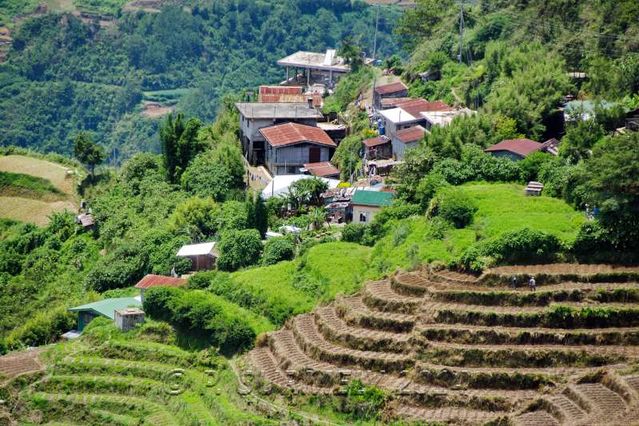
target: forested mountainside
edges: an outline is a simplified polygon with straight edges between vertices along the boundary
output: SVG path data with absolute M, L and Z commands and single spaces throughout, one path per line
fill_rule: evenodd
M 93 138 L 123 159 L 138 151 L 158 151 L 157 121 L 140 114 L 142 101 L 154 101 L 170 106 L 177 103 L 176 109 L 210 122 L 215 117 L 220 97 L 229 92 L 239 94 L 260 84 L 278 83 L 284 79 L 283 70 L 275 64 L 277 60 L 297 50 L 321 51 L 339 46 L 343 39 L 353 39 L 371 53 L 376 19 L 374 10 L 362 2 L 340 1 L 276 0 L 223 0 L 194 2 L 168 2 L 158 14 L 122 8 L 123 2 L 112 2 L 97 8 L 97 12 L 113 12 L 102 20 L 77 17 L 69 13 L 52 12 L 23 20 L 12 29 L 13 43 L 4 63 L 0 65 L 0 110 L 1 145 L 14 145 L 47 152 L 71 154 L 73 137 L 80 129 L 95 133 Z M 379 20 L 378 53 L 386 57 L 398 48 L 391 33 L 399 11 L 384 8 Z M 5 15 L 12 10 L 8 4 Z

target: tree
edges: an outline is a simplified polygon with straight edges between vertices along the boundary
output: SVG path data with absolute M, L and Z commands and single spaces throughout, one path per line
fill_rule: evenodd
M 247 204 L 249 208 L 248 218 L 249 222 L 249 226 L 259 231 L 262 238 L 265 237 L 268 227 L 268 219 L 269 213 L 266 205 L 260 193 L 256 192 L 247 192 Z M 277 199 L 277 197 L 273 197 L 273 199 Z
M 285 260 L 292 260 L 295 255 L 295 247 L 289 238 L 274 238 L 267 241 L 264 247 L 264 252 L 262 262 L 264 266 L 272 265 Z
M 311 177 L 309 178 L 301 179 L 292 183 L 289 188 L 288 196 L 293 208 L 298 209 L 304 206 L 310 205 L 315 206 L 319 206 L 322 204 L 321 195 L 328 190 L 328 184 L 323 180 L 316 177 Z
M 341 45 L 337 53 L 340 57 L 344 58 L 345 62 L 350 65 L 353 72 L 357 72 L 364 63 L 362 49 L 351 39 L 347 38 L 347 39 L 342 40 Z
M 570 163 L 575 164 L 581 160 L 589 157 L 592 148 L 604 135 L 604 129 L 596 121 L 592 120 L 578 120 L 577 123 L 569 126 L 560 146 L 560 156 L 568 160 Z
M 258 263 L 262 250 L 262 245 L 260 236 L 258 231 L 253 229 L 247 230 L 231 230 L 223 233 L 219 244 L 220 255 L 218 259 L 218 269 L 225 271 L 234 271 L 238 269 Z
M 213 150 L 198 154 L 181 176 L 181 184 L 183 189 L 201 197 L 210 197 L 219 202 L 223 202 L 237 192 L 241 191 L 244 187 L 244 166 L 239 148 L 230 146 L 226 144 Z
M 160 140 L 161 140 L 164 163 L 169 181 L 173 183 L 180 182 L 181 175 L 195 156 L 205 150 L 205 145 L 197 137 L 201 124 L 199 120 L 192 118 L 185 122 L 183 114 L 179 113 L 175 117 L 171 113 L 167 118 L 160 128 Z
M 91 175 L 94 176 L 95 167 L 103 162 L 105 158 L 105 153 L 103 147 L 93 142 L 89 134 L 85 132 L 80 132 L 76 137 L 74 141 L 74 155 L 79 161 L 87 166 Z
M 639 133 L 632 133 L 625 135 L 607 138 L 594 147 L 592 157 L 584 163 L 582 182 L 576 191 L 586 194 L 586 201 L 599 208 L 600 212 L 600 223 L 607 232 L 610 240 L 617 249 L 632 251 L 639 249 L 639 148 Z
M 218 230 L 219 222 L 220 207 L 211 199 L 205 199 L 197 197 L 192 197 L 177 206 L 175 210 L 169 219 L 169 225 L 172 230 L 186 234 L 194 241 L 201 241 L 209 238 L 215 235 Z

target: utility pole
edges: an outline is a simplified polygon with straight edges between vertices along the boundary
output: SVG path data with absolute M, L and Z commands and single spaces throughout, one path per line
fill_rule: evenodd
M 380 4 L 377 4 L 376 16 L 376 20 L 374 36 L 374 43 L 372 59 L 375 60 L 376 58 L 377 41 L 378 31 L 379 18 L 380 10 Z
M 463 47 L 464 25 L 464 13 L 463 0 L 460 3 L 460 20 L 459 29 L 460 33 L 459 48 L 458 60 L 460 64 L 462 63 L 463 59 Z

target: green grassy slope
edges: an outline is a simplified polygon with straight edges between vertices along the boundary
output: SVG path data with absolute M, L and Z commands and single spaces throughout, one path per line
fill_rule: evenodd
M 49 181 L 49 180 L 25 174 L 5 172 L 0 171 L 0 194 L 4 196 L 13 196 L 45 200 L 60 199 L 64 198 L 64 194 Z
M 459 257 L 465 249 L 478 242 L 495 238 L 506 232 L 518 230 L 526 227 L 555 235 L 565 242 L 572 242 L 577 235 L 580 225 L 586 220 L 581 213 L 575 211 L 562 200 L 548 197 L 526 197 L 523 192 L 523 186 L 515 184 L 470 183 L 459 187 L 475 200 L 478 208 L 472 225 L 463 229 L 440 228 L 423 217 L 415 217 L 403 220 L 396 224 L 391 232 L 375 245 L 372 256 L 372 263 L 379 271 L 389 271 L 398 268 L 411 268 L 423 262 L 436 262 L 448 263 Z
M 334 242 L 314 246 L 304 255 L 294 261 L 282 262 L 271 266 L 248 269 L 234 273 L 229 276 L 230 282 L 223 286 L 216 284 L 217 278 L 213 282 L 213 291 L 226 298 L 268 318 L 271 322 L 280 325 L 289 317 L 312 310 L 318 302 L 331 300 L 339 293 L 352 293 L 358 290 L 361 284 L 366 278 L 370 248 L 350 243 Z

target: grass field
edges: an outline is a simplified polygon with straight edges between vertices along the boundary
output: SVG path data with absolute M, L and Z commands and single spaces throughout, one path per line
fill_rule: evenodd
M 265 317 L 275 324 L 280 325 L 287 319 L 294 315 L 310 311 L 318 302 L 331 300 L 338 294 L 349 294 L 357 291 L 366 277 L 370 248 L 350 243 L 334 242 L 313 246 L 307 254 L 293 261 L 283 262 L 271 266 L 254 268 L 230 274 L 230 283 L 215 291 L 220 295 L 234 302 L 244 306 Z
M 463 229 L 439 229 L 423 217 L 409 218 L 398 223 L 390 233 L 375 245 L 371 262 L 379 271 L 389 271 L 398 268 L 409 268 L 421 263 L 437 261 L 447 263 L 459 257 L 466 248 L 478 242 L 494 238 L 506 232 L 522 229 L 526 227 L 555 235 L 565 242 L 573 241 L 586 218 L 561 200 L 549 197 L 528 197 L 523 194 L 523 187 L 516 184 L 501 184 L 472 183 L 459 187 L 474 199 L 478 207 L 473 224 Z
M 0 156 L 0 217 L 25 222 L 30 222 L 40 225 L 44 225 L 48 222 L 48 218 L 52 213 L 66 210 L 73 211 L 77 210 L 77 202 L 75 194 L 75 179 L 67 174 L 68 168 L 59 164 L 23 155 Z
M 41 178 L 18 173 L 4 172 L 0 171 L 0 195 L 7 197 L 15 197 L 30 198 L 45 201 L 58 201 L 65 198 L 65 194 L 55 186 L 48 180 Z

